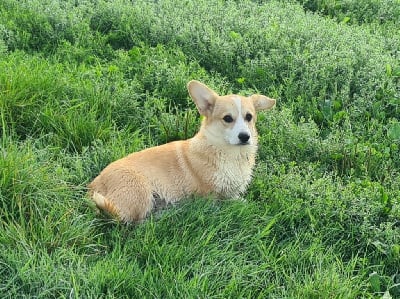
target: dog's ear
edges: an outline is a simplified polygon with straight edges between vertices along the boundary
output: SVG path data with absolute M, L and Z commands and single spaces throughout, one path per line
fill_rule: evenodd
M 276 103 L 276 100 L 262 95 L 255 94 L 250 97 L 252 100 L 256 111 L 263 110 L 268 110 L 274 107 Z
M 200 114 L 204 116 L 209 116 L 211 113 L 215 103 L 215 101 L 218 96 L 218 94 L 204 84 L 196 80 L 192 80 L 187 85 L 189 93 L 191 97 L 195 103 Z

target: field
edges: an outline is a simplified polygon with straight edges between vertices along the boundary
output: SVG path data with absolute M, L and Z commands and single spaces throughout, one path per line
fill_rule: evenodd
M 400 0 L 287 1 L 179 0 L 148 1 L 1 0 L 0 8 L 0 298 L 400 298 Z M 244 201 L 218 201 L 208 198 L 191 198 L 154 214 L 141 224 L 126 225 L 98 214 L 86 196 L 86 186 L 107 164 L 131 152 L 169 141 L 192 137 L 199 125 L 200 118 L 185 89 L 190 79 L 201 80 L 220 93 L 265 94 L 278 100 L 275 110 L 259 114 L 258 126 L 260 145 L 254 177 Z

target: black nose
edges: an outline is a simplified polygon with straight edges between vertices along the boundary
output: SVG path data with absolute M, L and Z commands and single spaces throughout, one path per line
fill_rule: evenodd
M 241 142 L 241 143 L 245 144 L 243 143 L 247 143 L 250 137 L 251 136 L 247 133 L 242 133 L 244 132 L 240 133 L 239 133 L 238 137 Z

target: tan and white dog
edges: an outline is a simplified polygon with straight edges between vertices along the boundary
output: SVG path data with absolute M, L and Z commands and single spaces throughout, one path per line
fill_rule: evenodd
M 127 222 L 143 220 L 153 208 L 157 199 L 162 199 L 166 204 L 175 202 L 190 195 L 203 195 L 214 194 L 221 198 L 238 198 L 246 189 L 250 182 L 257 149 L 256 111 L 271 109 L 275 104 L 275 100 L 262 95 L 253 95 L 249 97 L 234 95 L 220 96 L 208 87 L 200 82 L 193 80 L 188 83 L 188 89 L 191 97 L 195 103 L 200 114 L 204 117 L 199 132 L 191 139 L 173 142 L 140 151 L 129 155 L 108 165 L 89 185 L 89 194 L 99 208 L 117 217 L 121 220 Z

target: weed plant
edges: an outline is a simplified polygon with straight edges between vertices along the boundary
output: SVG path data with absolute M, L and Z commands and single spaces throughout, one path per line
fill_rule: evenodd
M 399 6 L 397 1 L 146 1 L 2 0 L 0 7 L 0 298 L 381 298 L 400 298 L 400 105 Z M 252 183 L 243 201 L 218 201 L 208 198 L 192 198 L 153 214 L 142 224 L 126 225 L 98 214 L 86 195 L 86 186 L 108 163 L 143 148 L 193 136 L 201 120 L 187 93 L 185 84 L 192 79 L 201 80 L 222 94 L 231 92 L 244 94 L 263 93 L 278 99 L 276 110 L 258 116 L 259 153 Z
M 400 21 L 400 9 L 398 1 L 394 0 L 376 1 L 372 0 L 362 1 L 363 2 L 352 0 L 337 1 L 329 0 L 318 1 L 308 0 L 303 0 L 299 1 L 307 9 L 316 12 L 320 12 L 331 17 L 335 18 L 341 22 L 349 23 L 368 24 L 378 23 L 381 24 L 386 24 L 390 23 L 394 25 L 398 25 Z

